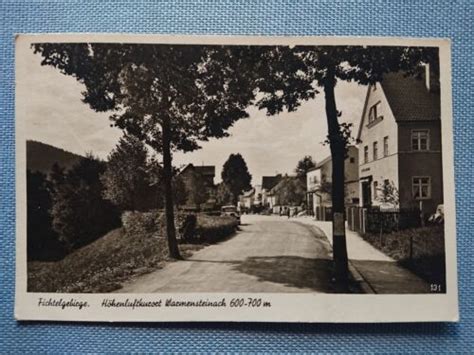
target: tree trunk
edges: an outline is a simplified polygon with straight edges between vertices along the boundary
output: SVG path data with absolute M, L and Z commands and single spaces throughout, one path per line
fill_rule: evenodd
M 182 259 L 180 254 L 176 237 L 176 232 L 174 218 L 173 193 L 172 186 L 172 162 L 170 140 L 170 134 L 171 136 L 169 117 L 165 117 L 163 120 L 162 132 L 163 146 L 163 169 L 164 191 L 165 216 L 166 224 L 166 233 L 168 242 L 169 256 L 176 259 Z
M 344 194 L 344 180 L 345 142 L 341 132 L 338 120 L 334 90 L 336 79 L 335 80 L 334 68 L 329 68 L 324 85 L 325 99 L 325 106 L 328 128 L 330 147 L 332 159 L 332 210 L 333 232 L 333 257 L 335 265 L 335 276 L 337 281 L 346 283 L 348 279 L 348 261 L 345 230 L 345 220 L 344 215 L 345 211 Z

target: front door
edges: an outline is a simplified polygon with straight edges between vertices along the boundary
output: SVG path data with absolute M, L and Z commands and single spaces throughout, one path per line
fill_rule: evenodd
M 371 186 L 370 181 L 363 181 L 362 184 L 362 206 L 365 207 L 370 207 L 372 202 L 371 197 Z

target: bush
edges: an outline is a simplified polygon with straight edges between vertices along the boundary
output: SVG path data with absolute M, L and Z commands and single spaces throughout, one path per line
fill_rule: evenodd
M 197 228 L 196 232 L 200 241 L 206 243 L 215 243 L 221 241 L 235 232 L 238 226 L 238 221 L 234 218 L 230 216 L 210 216 L 202 214 L 199 214 L 197 218 Z
M 90 156 L 82 159 L 66 172 L 58 171 L 51 175 L 52 185 L 52 204 L 51 212 L 53 229 L 58 234 L 60 241 L 64 243 L 70 251 L 88 244 L 120 225 L 120 216 L 117 209 L 102 197 L 103 187 L 99 177 L 105 170 L 105 163 Z
M 52 205 L 52 201 L 50 193 L 50 184 L 44 174 L 40 172 L 32 172 L 28 169 L 27 174 L 27 256 L 28 260 L 36 260 L 51 261 L 61 259 L 65 254 L 64 245 L 59 241 L 59 237 L 52 227 L 52 218 L 50 212 Z
M 376 233 L 382 230 L 383 233 L 389 233 L 395 231 L 411 228 L 415 228 L 421 226 L 420 216 L 420 212 L 416 210 L 382 211 L 373 208 L 367 212 L 367 223 L 366 230 L 369 232 Z
M 237 229 L 238 223 L 235 218 L 228 216 L 218 216 L 203 214 L 197 214 L 176 212 L 175 215 L 175 225 L 177 234 L 177 238 L 180 243 L 195 243 L 199 244 L 206 243 L 214 243 L 222 240 L 232 234 Z M 165 217 L 164 213 L 157 211 L 149 212 L 125 212 L 122 216 L 122 223 L 125 231 L 128 235 L 141 234 L 152 236 L 165 235 L 163 232 L 165 228 Z
M 156 210 L 152 211 L 146 212 L 127 211 L 122 214 L 122 225 L 125 231 L 129 235 L 137 234 L 150 235 L 148 236 L 156 235 L 160 232 L 161 226 L 162 214 Z

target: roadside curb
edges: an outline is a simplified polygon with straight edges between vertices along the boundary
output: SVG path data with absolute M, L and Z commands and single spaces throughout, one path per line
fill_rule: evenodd
M 366 294 L 374 294 L 378 293 L 375 290 L 368 282 L 352 263 L 349 259 L 348 264 L 349 272 L 350 272 L 355 282 L 361 287 L 362 291 Z
M 378 294 L 375 290 L 353 264 L 350 259 L 348 261 L 348 268 L 351 275 L 353 279 L 360 287 L 365 294 Z M 305 223 L 305 221 L 299 220 L 295 220 L 292 222 L 307 226 L 319 229 L 325 236 L 332 251 L 332 244 L 325 232 L 319 227 L 311 223 Z

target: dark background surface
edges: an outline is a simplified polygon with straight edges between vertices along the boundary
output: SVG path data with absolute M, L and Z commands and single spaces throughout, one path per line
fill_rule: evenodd
M 473 352 L 474 313 L 474 298 L 472 294 L 473 254 L 471 220 L 473 213 L 473 145 L 471 124 L 474 113 L 472 99 L 474 29 L 472 25 L 474 5 L 472 1 L 297 1 L 133 1 L 0 1 L 0 164 L 0 352 L 48 352 L 213 351 L 274 351 L 361 352 Z M 443 37 L 452 39 L 454 132 L 458 236 L 457 237 L 461 320 L 459 324 L 314 325 L 308 324 L 189 324 L 144 324 L 18 323 L 13 319 L 15 254 L 14 41 L 14 34 L 36 32 L 113 32 L 181 34 L 292 35 L 342 35 L 426 37 Z

